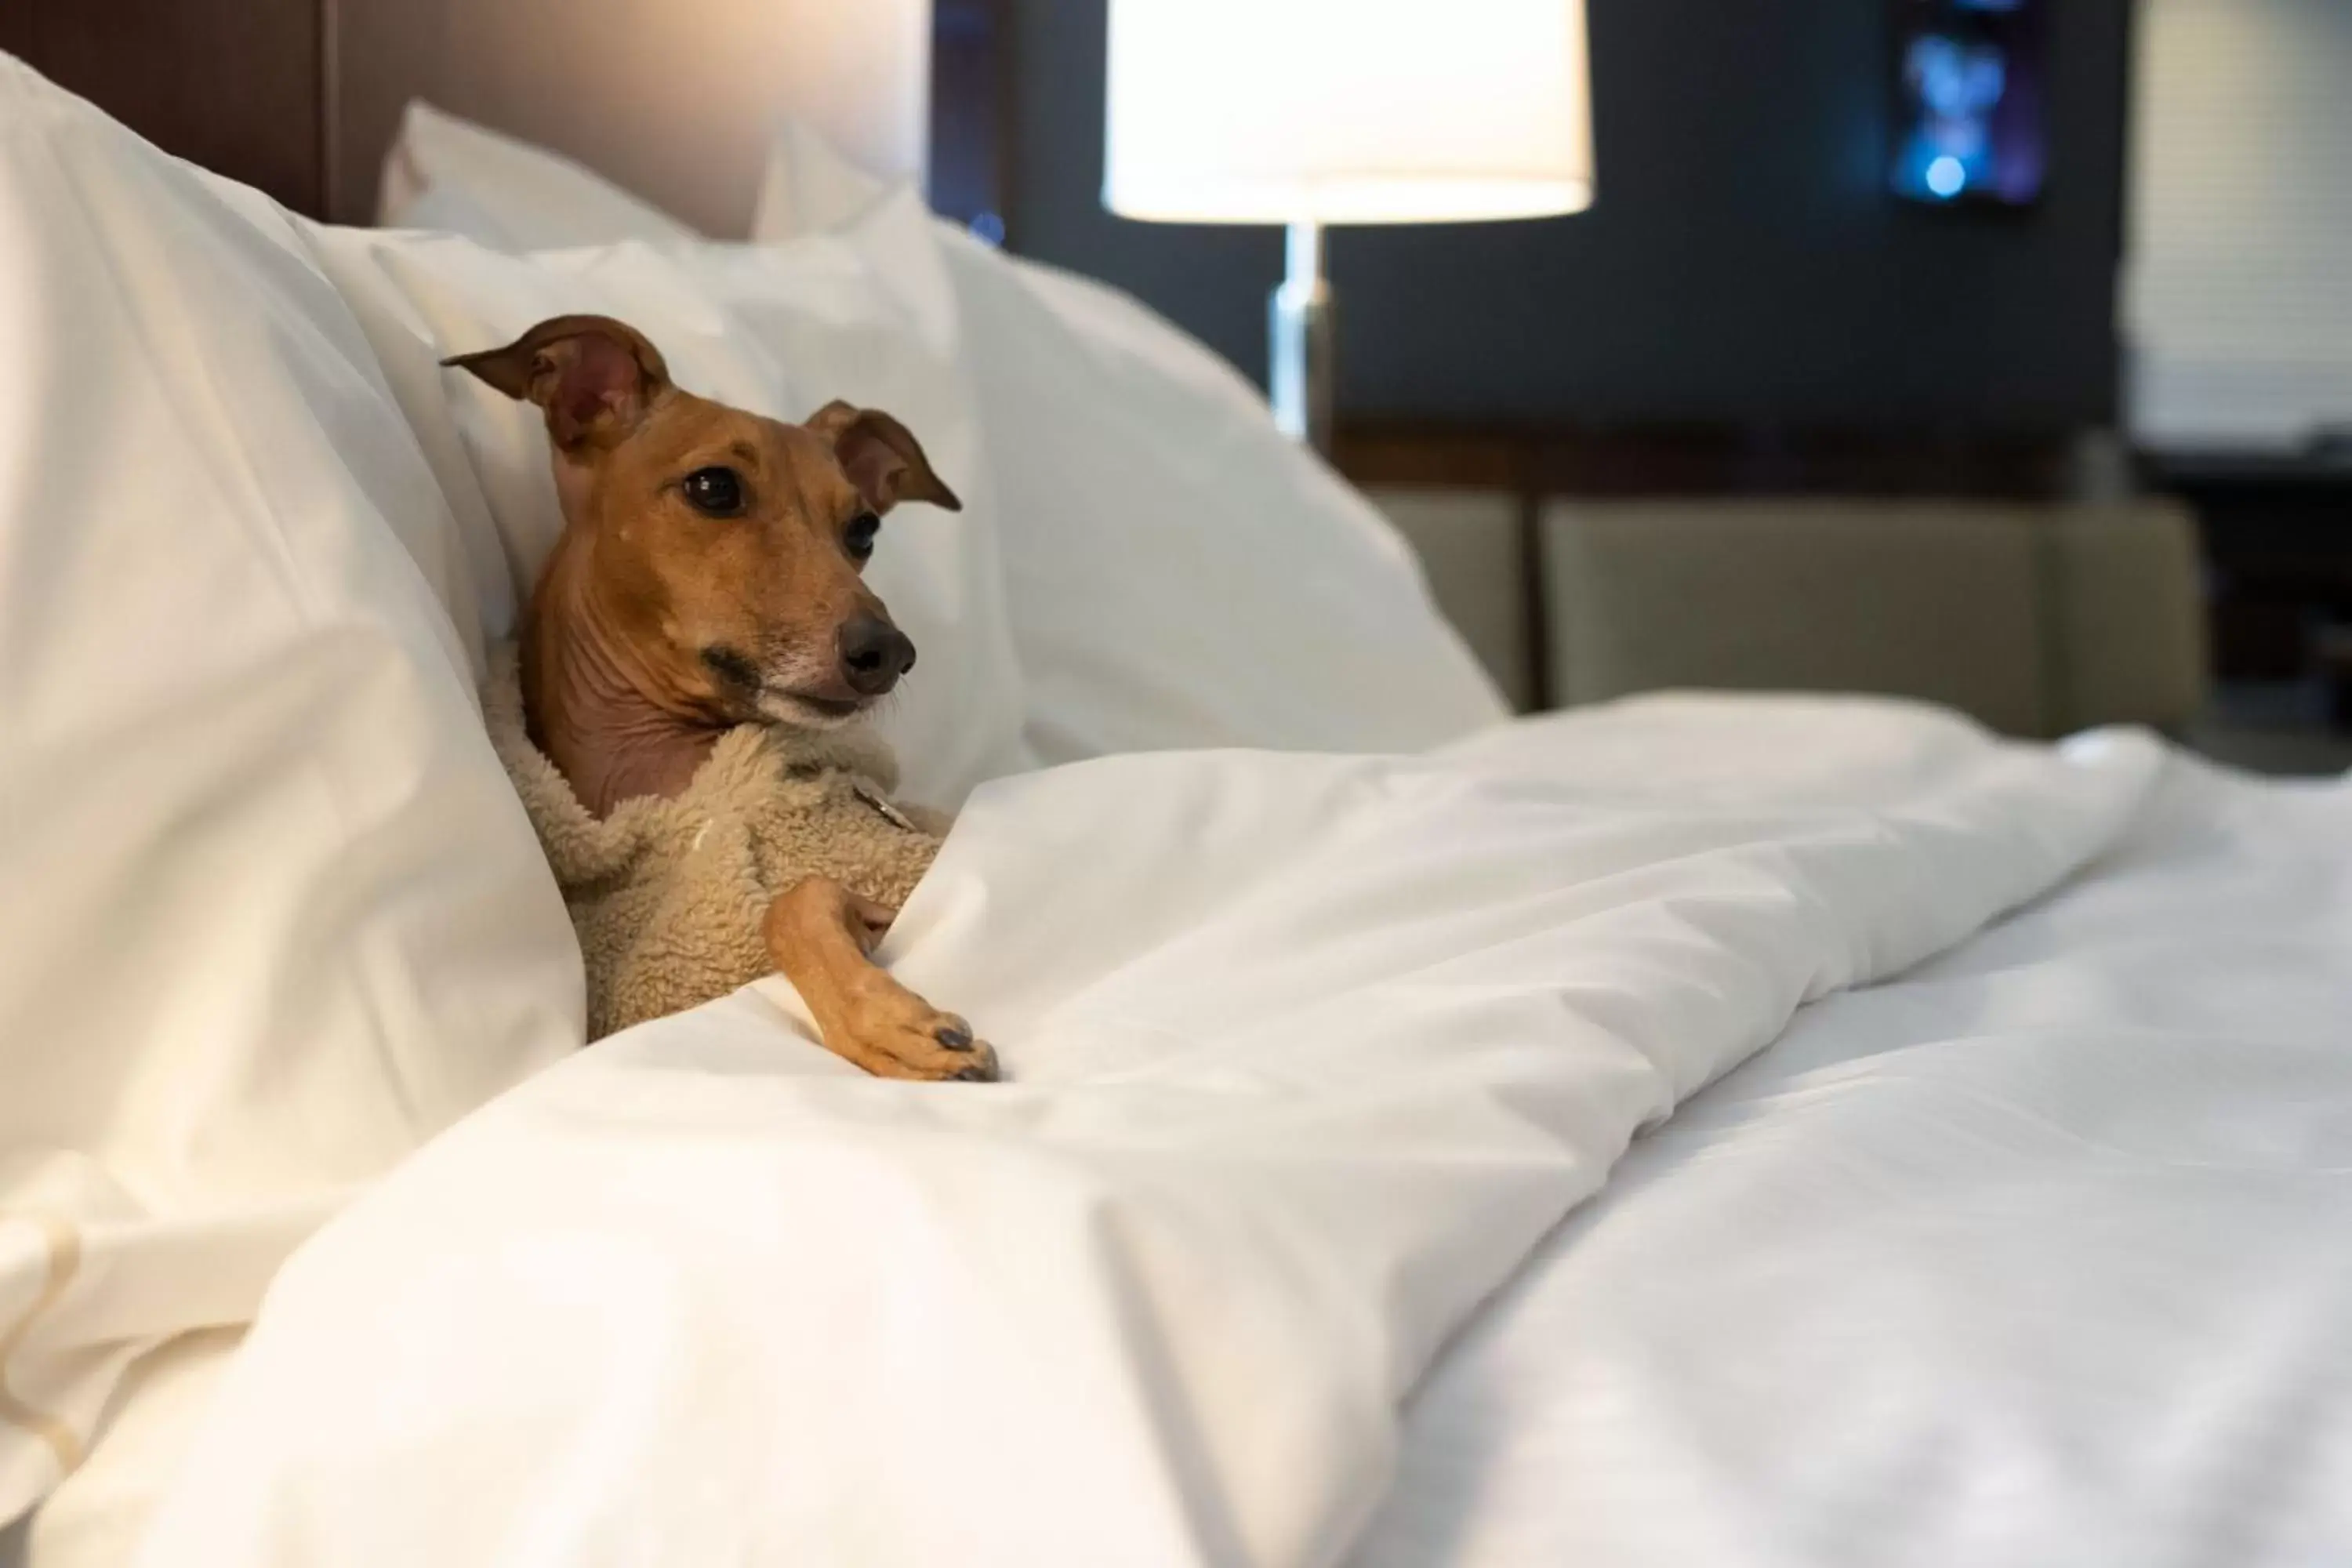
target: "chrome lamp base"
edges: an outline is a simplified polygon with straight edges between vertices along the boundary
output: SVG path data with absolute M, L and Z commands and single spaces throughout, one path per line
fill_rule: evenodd
M 1335 385 L 1333 297 L 1323 270 L 1323 232 L 1319 223 L 1295 223 L 1287 228 L 1286 280 L 1272 293 L 1269 313 L 1271 350 L 1270 396 L 1276 426 L 1286 434 L 1328 457 L 1330 453 Z

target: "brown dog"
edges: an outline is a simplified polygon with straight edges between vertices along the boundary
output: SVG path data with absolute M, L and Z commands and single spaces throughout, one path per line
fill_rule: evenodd
M 961 510 L 912 436 L 890 415 L 835 402 L 798 426 L 722 405 L 675 387 L 660 353 L 635 330 L 606 317 L 570 316 L 541 322 L 511 345 L 446 361 L 543 410 L 565 526 L 530 600 L 520 641 L 523 700 L 530 737 L 597 816 L 629 796 L 681 793 L 729 729 L 753 721 L 813 730 L 843 726 L 866 711 L 914 665 L 917 651 L 860 576 L 883 514 L 909 499 Z M 877 1076 L 925 1079 L 993 1078 L 994 1057 L 960 1018 L 938 1011 L 885 974 L 867 956 L 895 914 L 828 879 L 810 877 L 776 897 L 763 926 L 769 956 L 805 1000 L 830 1049 Z

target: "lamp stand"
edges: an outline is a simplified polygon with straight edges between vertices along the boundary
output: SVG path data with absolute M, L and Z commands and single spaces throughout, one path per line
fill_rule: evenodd
M 1332 292 L 1323 272 L 1323 229 L 1317 222 L 1292 223 L 1287 228 L 1286 280 L 1272 293 L 1269 314 L 1271 348 L 1270 395 L 1276 426 L 1286 434 L 1328 457 L 1331 449 L 1335 380 Z

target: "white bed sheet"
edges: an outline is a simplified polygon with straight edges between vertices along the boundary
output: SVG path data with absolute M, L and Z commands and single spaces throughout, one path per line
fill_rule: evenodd
M 2352 785 L 2261 783 L 2175 756 L 2131 834 L 2079 882 L 1900 980 L 1813 1004 L 1773 1048 L 1691 1102 L 1626 1156 L 1603 1194 L 1557 1230 L 1516 1282 L 1440 1360 L 1411 1405 L 1399 1478 L 1353 1568 L 1556 1568 L 1559 1563 L 1987 1568 L 1987 1564 L 2298 1565 L 2352 1562 Z

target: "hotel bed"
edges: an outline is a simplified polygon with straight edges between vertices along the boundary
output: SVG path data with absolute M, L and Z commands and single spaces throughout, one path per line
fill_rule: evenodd
M 1111 290 L 992 253 L 793 133 L 772 149 L 754 246 L 719 245 L 576 168 L 430 110 L 399 127 L 388 230 L 328 227 L 163 155 L 12 60 L 0 63 L 0 312 L 22 373 L 0 402 L 0 1502 L 31 1565 L 772 1562 L 1375 1565 L 2324 1563 L 2352 1552 L 2352 785 L 2258 782 L 2120 729 L 2032 747 L 1930 708 L 1862 699 L 1666 695 L 1515 722 L 1427 598 L 1407 552 L 1358 496 L 1272 434 L 1245 385 Z M 1012 1082 L 920 1088 L 866 1081 L 816 1047 L 781 980 L 580 1051 L 578 953 L 471 697 L 551 530 L 543 452 L 523 416 L 435 363 L 547 313 L 624 314 L 656 337 L 684 384 L 791 416 L 840 394 L 900 412 L 972 504 L 966 516 L 894 515 L 876 573 L 935 674 L 887 718 L 917 796 L 963 813 L 884 956 L 995 1040 Z

